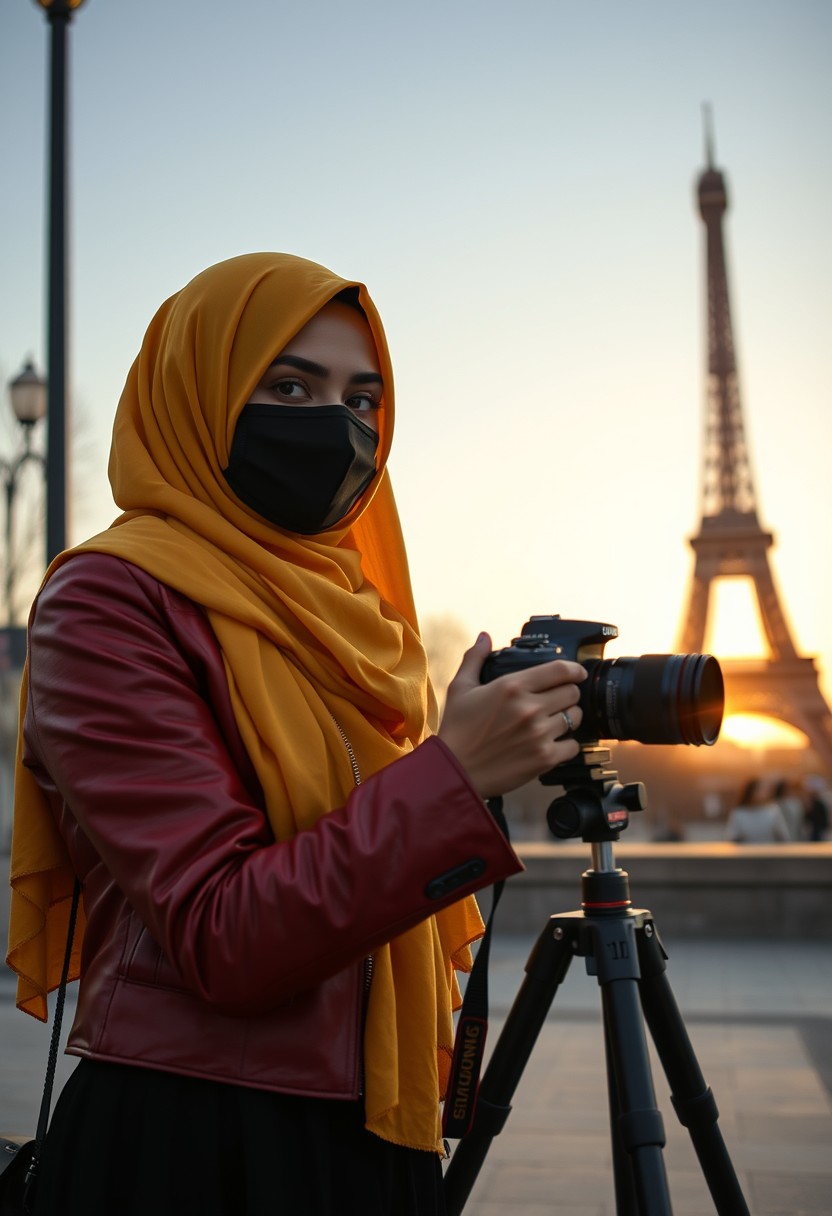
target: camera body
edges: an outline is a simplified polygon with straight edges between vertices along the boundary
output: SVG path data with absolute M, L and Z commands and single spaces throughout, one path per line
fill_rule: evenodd
M 493 652 L 482 665 L 481 682 L 486 683 L 507 674 L 557 659 L 571 659 L 584 665 L 589 676 L 580 686 L 581 724 L 572 734 L 584 746 L 594 746 L 600 739 L 632 740 L 647 744 L 673 744 L 712 745 L 718 737 L 724 709 L 724 683 L 719 665 L 714 656 L 650 654 L 637 657 L 602 658 L 606 643 L 618 637 L 618 627 L 600 622 L 563 619 L 559 615 L 531 616 L 510 646 Z

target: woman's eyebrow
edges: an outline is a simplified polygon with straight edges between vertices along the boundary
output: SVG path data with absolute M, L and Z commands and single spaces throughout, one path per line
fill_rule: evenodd
M 287 355 L 281 355 L 272 363 L 271 368 L 282 366 L 289 366 L 315 376 L 324 377 L 329 376 L 329 369 L 322 365 L 299 356 Z
M 318 363 L 300 356 L 288 355 L 281 355 L 270 366 L 270 371 L 281 366 L 288 366 L 315 376 L 323 378 L 329 375 L 329 369 Z M 350 377 L 350 382 L 356 384 L 383 384 L 382 376 L 375 372 L 360 372 Z

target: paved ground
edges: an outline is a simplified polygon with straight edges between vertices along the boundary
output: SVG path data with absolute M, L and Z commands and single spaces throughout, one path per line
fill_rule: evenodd
M 718 1100 L 722 1130 L 753 1216 L 829 1216 L 832 1212 L 832 943 L 665 941 L 670 957 L 668 974 L 702 1069 Z M 504 1132 L 495 1141 L 464 1211 L 469 1216 L 614 1216 L 608 1129 L 606 1084 L 598 986 L 577 959 L 559 991 L 516 1094 L 514 1108 Z M 0 973 L 0 1132 L 27 1132 L 34 1128 L 48 1045 L 47 1029 L 14 1010 L 12 977 Z M 686 1134 L 673 1115 L 661 1066 L 654 1062 L 655 1088 L 669 1138 L 665 1155 L 675 1216 L 704 1216 L 715 1211 Z M 531 940 L 502 937 L 492 946 L 491 984 L 492 1042 L 521 982 Z M 72 1064 L 61 1056 L 62 1076 Z
M 714 1091 L 720 1111 L 719 1124 L 753 1216 L 829 1216 L 832 1211 L 832 943 L 739 942 L 682 940 L 664 943 L 669 953 L 668 975 L 704 1076 Z M 495 1140 L 465 1209 L 466 1216 L 614 1216 L 604 1051 L 597 980 L 586 975 L 584 961 L 576 959 L 558 993 L 516 1093 L 512 1113 L 502 1134 Z M 675 1216 L 712 1216 L 715 1209 L 686 1131 L 676 1121 L 663 1071 L 654 1054 L 653 1069 L 657 1098 L 668 1136 L 665 1160 Z M 507 1011 L 520 984 L 531 943 L 504 937 L 492 946 L 491 1006 L 494 1013 Z M 501 1022 L 494 1016 L 489 1034 L 495 1040 Z

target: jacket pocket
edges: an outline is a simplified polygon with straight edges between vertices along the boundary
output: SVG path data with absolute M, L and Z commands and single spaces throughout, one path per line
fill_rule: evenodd
M 123 954 L 119 973 L 121 977 L 131 982 L 146 984 L 171 990 L 186 992 L 187 988 L 176 970 L 136 913 L 131 909 L 127 946 Z

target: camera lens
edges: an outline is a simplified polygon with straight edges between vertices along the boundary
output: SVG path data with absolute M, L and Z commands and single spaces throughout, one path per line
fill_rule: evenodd
M 684 654 L 680 655 L 649 655 L 585 661 L 589 676 L 581 688 L 581 705 L 585 717 L 575 736 L 581 742 L 599 739 L 633 740 L 647 744 L 713 744 L 717 739 L 723 715 L 724 689 L 722 674 L 718 662 L 711 655 Z

